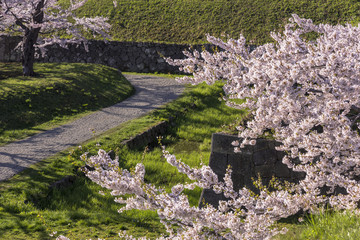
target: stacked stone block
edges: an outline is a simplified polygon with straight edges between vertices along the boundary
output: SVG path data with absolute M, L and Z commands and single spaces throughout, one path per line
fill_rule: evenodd
M 283 181 L 297 182 L 305 177 L 304 173 L 291 171 L 282 161 L 284 153 L 275 150 L 275 146 L 280 144 L 271 139 L 257 139 L 256 145 L 252 146 L 248 145 L 239 153 L 234 153 L 234 148 L 231 143 L 239 139 L 237 136 L 220 133 L 214 133 L 212 137 L 211 155 L 210 156 L 209 165 L 218 176 L 219 180 L 223 180 L 228 166 L 230 165 L 233 171 L 232 176 L 235 191 L 237 191 L 245 186 L 257 193 L 257 189 L 253 186 L 253 179 L 257 179 L 260 175 L 263 184 L 267 185 L 273 176 Z M 227 200 L 222 194 L 215 194 L 211 189 L 206 189 L 202 192 L 199 204 L 200 207 L 207 203 L 217 207 L 219 200 Z
M 111 41 L 107 42 L 91 40 L 88 44 L 89 51 L 87 52 L 82 44 L 78 45 L 74 44 L 69 45 L 67 49 L 62 48 L 58 45 L 47 46 L 47 54 L 43 57 L 39 54 L 38 62 L 63 62 L 86 63 L 92 63 L 101 64 L 117 68 L 122 71 L 145 73 L 153 72 L 164 73 L 182 73 L 179 69 L 166 63 L 163 57 L 169 57 L 173 59 L 181 59 L 185 58 L 183 51 L 189 49 L 190 45 L 180 44 L 143 43 L 139 42 L 123 42 Z M 20 61 L 21 59 L 19 52 L 14 50 L 15 46 L 21 41 L 21 37 L 16 37 L 0 35 L 0 61 L 4 62 L 11 61 Z M 191 47 L 200 51 L 204 47 L 211 51 L 211 45 L 195 45 Z
M 158 124 L 135 136 L 129 139 L 122 142 L 122 144 L 127 146 L 127 147 L 131 149 L 135 149 L 146 146 L 157 141 L 157 137 L 165 135 L 166 131 L 167 131 L 168 123 L 167 121 L 163 121 Z

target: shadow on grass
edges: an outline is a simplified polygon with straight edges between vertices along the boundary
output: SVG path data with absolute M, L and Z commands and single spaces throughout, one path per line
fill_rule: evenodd
M 21 76 L 21 67 L 19 63 L 0 63 L 1 74 L 9 76 L 4 81 L 0 81 L 0 124 L 0 142 L 10 142 L 23 137 L 28 136 L 26 132 L 34 132 L 36 127 L 45 123 L 55 124 L 57 122 L 73 118 L 82 113 L 101 109 L 120 102 L 134 93 L 134 89 L 126 79 L 116 69 L 105 66 L 93 64 L 59 63 L 35 64 L 35 70 L 40 74 L 36 77 L 25 77 Z

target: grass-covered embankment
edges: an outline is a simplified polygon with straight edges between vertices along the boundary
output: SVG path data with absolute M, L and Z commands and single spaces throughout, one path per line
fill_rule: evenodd
M 241 32 L 248 40 L 252 40 L 254 44 L 263 44 L 272 40 L 269 33 L 272 31 L 281 29 L 293 12 L 302 17 L 313 19 L 315 23 L 328 23 L 333 24 L 349 22 L 356 23 L 360 22 L 360 2 L 356 0 L 286 0 L 219 0 L 215 1 L 193 0 L 146 0 L 116 0 L 118 6 L 114 8 L 112 0 L 89 0 L 79 11 L 79 16 L 93 16 L 100 15 L 109 18 L 109 22 L 112 26 L 110 33 L 115 40 L 121 41 L 183 43 L 205 43 L 207 33 L 216 36 L 220 36 L 224 33 L 233 38 L 238 38 Z
M 130 83 L 126 80 L 118 70 L 105 66 L 92 64 L 68 63 L 60 63 L 35 64 L 36 77 L 22 77 L 21 64 L 17 63 L 0 63 L 0 145 L 19 139 L 50 128 L 74 119 L 92 111 L 106 107 L 121 101 L 133 94 L 134 90 Z
M 228 107 L 217 99 L 222 92 L 221 83 L 211 87 L 203 84 L 198 86 L 189 86 L 184 96 L 174 101 L 163 108 L 143 117 L 128 122 L 79 147 L 68 150 L 33 166 L 8 181 L 0 183 L 0 239 L 49 239 L 48 233 L 56 231 L 73 239 L 84 239 L 95 238 L 118 239 L 117 234 L 119 230 L 126 230 L 130 233 L 139 236 L 145 235 L 153 237 L 163 233 L 164 229 L 158 220 L 155 213 L 148 211 L 127 211 L 120 214 L 116 211 L 121 206 L 113 202 L 113 197 L 106 191 L 104 196 L 99 193 L 100 187 L 83 177 L 76 169 L 83 164 L 80 160 L 80 155 L 86 151 L 93 155 L 101 148 L 107 151 L 114 150 L 119 156 L 121 167 L 129 169 L 142 161 L 146 168 L 146 180 L 168 190 L 177 183 L 187 181 L 186 177 L 178 172 L 166 162 L 162 156 L 160 147 L 151 147 L 151 151 L 144 152 L 144 147 L 137 150 L 129 150 L 123 147 L 120 142 L 144 130 L 170 115 L 177 116 L 169 131 L 169 135 L 163 138 L 162 142 L 170 152 L 174 153 L 190 166 L 200 166 L 201 162 L 208 163 L 210 152 L 211 133 L 223 130 L 222 124 L 226 126 L 244 115 L 244 111 L 235 110 Z M 56 190 L 49 190 L 49 185 L 67 175 L 77 175 L 74 185 L 64 189 Z M 200 188 L 188 194 L 192 205 L 196 205 L 200 195 Z

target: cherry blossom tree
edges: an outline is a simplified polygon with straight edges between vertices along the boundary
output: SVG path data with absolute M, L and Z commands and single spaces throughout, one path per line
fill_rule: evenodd
M 19 45 L 21 52 L 21 56 L 24 75 L 29 76 L 34 75 L 33 65 L 35 57 L 36 49 L 39 49 L 44 56 L 46 52 L 46 46 L 57 43 L 62 47 L 66 48 L 68 43 L 74 43 L 78 44 L 82 42 L 86 45 L 86 40 L 82 35 L 82 31 L 89 31 L 95 35 L 100 35 L 106 38 L 110 37 L 105 33 L 109 30 L 110 26 L 106 21 L 107 19 L 103 17 L 87 18 L 88 17 L 78 18 L 74 15 L 73 11 L 79 8 L 85 4 L 88 0 L 71 0 L 68 7 L 61 7 L 58 0 L 0 0 L 0 21 L 1 25 L 0 30 L 18 34 L 20 32 L 24 38 Z M 73 38 L 69 39 L 57 37 L 61 34 L 66 34 Z M 38 38 L 41 33 L 42 39 Z
M 209 35 L 208 40 L 226 51 L 212 54 L 208 52 L 188 54 L 188 59 L 169 62 L 181 66 L 185 71 L 193 73 L 194 78 L 187 77 L 182 80 L 195 84 L 204 80 L 210 84 L 219 79 L 227 79 L 224 89 L 228 105 L 235 107 L 246 107 L 252 110 L 253 120 L 248 122 L 246 126 L 239 126 L 239 135 L 243 140 L 233 144 L 239 146 L 234 150 L 239 151 L 246 144 L 255 144 L 256 138 L 270 130 L 277 141 L 283 143 L 278 149 L 288 153 L 283 160 L 289 168 L 306 173 L 306 178 L 298 184 L 303 196 L 313 203 L 325 203 L 342 208 L 354 208 L 360 198 L 359 178 L 360 142 L 359 132 L 360 102 L 360 27 L 322 24 L 314 25 L 310 19 L 302 19 L 294 14 L 282 33 L 271 33 L 276 42 L 263 45 L 250 52 L 246 46 L 244 37 L 237 40 L 231 39 L 226 43 Z M 246 103 L 239 105 L 233 104 L 232 99 L 246 99 Z M 310 40 L 306 37 L 310 33 L 319 35 L 317 39 Z M 335 195 L 325 197 L 324 192 Z
M 224 87 L 225 100 L 229 106 L 236 108 L 248 108 L 253 118 L 243 126 L 239 126 L 239 141 L 233 142 L 235 151 L 241 151 L 245 145 L 254 145 L 257 138 L 268 132 L 272 132 L 274 138 L 282 144 L 276 149 L 286 152 L 283 161 L 291 170 L 306 172 L 306 177 L 298 183 L 291 184 L 274 181 L 271 192 L 267 186 L 260 186 L 258 195 L 245 188 L 234 192 L 230 167 L 226 173 L 224 179 L 220 179 L 209 167 L 191 168 L 164 149 L 164 155 L 169 164 L 176 167 L 178 171 L 187 175 L 192 182 L 188 184 L 178 184 L 169 192 L 144 181 L 145 167 L 140 163 L 131 171 L 120 168 L 117 159 L 113 160 L 101 149 L 96 156 L 88 157 L 83 154 L 83 160 L 94 170 L 87 170 L 86 175 L 93 181 L 110 190 L 116 202 L 126 204 L 119 211 L 134 209 L 149 209 L 157 211 L 162 223 L 166 226 L 169 235 L 159 239 L 267 239 L 287 229 L 276 229 L 273 224 L 277 220 L 294 215 L 301 210 L 315 212 L 325 206 L 337 209 L 356 209 L 360 199 L 360 138 L 359 134 L 360 102 L 360 26 L 342 25 L 315 24 L 310 20 L 293 15 L 282 33 L 271 33 L 275 43 L 270 43 L 257 47 L 253 52 L 248 48 L 244 38 L 230 39 L 226 42 L 208 35 L 208 40 L 223 50 L 213 52 L 203 51 L 185 52 L 187 58 L 180 60 L 167 59 L 168 62 L 193 75 L 178 80 L 193 84 L 204 82 L 211 84 L 218 80 L 226 80 Z M 212 189 L 217 193 L 223 193 L 229 200 L 220 202 L 217 209 L 210 205 L 200 208 L 190 206 L 187 197 L 183 193 L 183 189 L 192 189 L 196 186 L 207 189 Z M 135 239 L 122 231 L 119 236 L 128 239 Z M 246 99 L 245 103 L 238 105 L 234 99 Z M 309 33 L 318 37 L 309 39 Z

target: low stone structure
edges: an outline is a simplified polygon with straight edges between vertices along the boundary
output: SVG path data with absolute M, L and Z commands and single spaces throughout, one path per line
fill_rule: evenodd
M 126 146 L 131 149 L 134 149 L 146 146 L 149 144 L 156 142 L 158 136 L 163 136 L 166 132 L 168 127 L 168 123 L 167 121 L 163 121 L 158 124 L 135 136 L 129 139 L 122 142 L 122 144 Z
M 57 189 L 61 189 L 66 188 L 73 185 L 74 184 L 76 180 L 76 176 L 72 175 L 69 175 L 53 183 L 49 186 L 49 190 Z
M 96 63 L 114 67 L 122 71 L 145 73 L 153 72 L 166 73 L 182 73 L 179 69 L 166 63 L 163 57 L 170 57 L 173 59 L 181 59 L 185 58 L 183 51 L 189 49 L 190 45 L 180 44 L 147 43 L 135 42 L 124 42 L 110 41 L 108 42 L 91 40 L 88 44 L 89 51 L 87 52 L 82 44 L 80 45 L 73 44 L 69 45 L 67 49 L 62 48 L 58 45 L 52 45 L 47 47 L 47 53 L 45 57 L 38 56 L 37 62 L 66 62 L 89 63 Z M 16 37 L 0 35 L 0 62 L 16 61 L 20 61 L 22 56 L 14 49 L 21 40 L 21 37 Z M 193 45 L 192 48 L 200 50 L 204 47 L 210 51 L 211 45 Z
M 231 143 L 236 140 L 240 140 L 237 136 L 220 133 L 216 133 L 212 135 L 211 157 L 210 155 L 209 165 L 218 176 L 221 181 L 224 177 L 229 164 L 233 169 L 232 177 L 234 188 L 236 191 L 245 186 L 256 192 L 252 179 L 257 179 L 259 174 L 264 184 L 268 184 L 273 175 L 281 180 L 285 180 L 291 182 L 297 182 L 305 177 L 304 173 L 291 171 L 282 161 L 284 153 L 275 150 L 275 146 L 280 144 L 273 140 L 265 139 L 258 139 L 255 146 L 248 145 L 239 153 L 235 153 L 234 148 Z M 199 207 L 204 206 L 204 204 L 210 204 L 217 208 L 219 200 L 227 200 L 222 194 L 215 194 L 212 190 L 206 189 L 202 192 L 199 202 Z
M 22 39 L 21 37 L 11 37 L 4 35 L 0 35 L 0 62 L 10 62 L 19 61 L 21 60 L 21 56 L 18 50 L 17 52 L 15 49 Z

